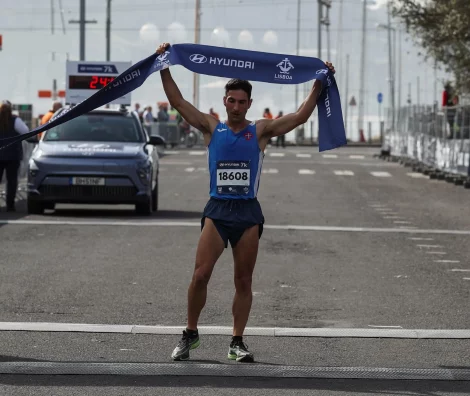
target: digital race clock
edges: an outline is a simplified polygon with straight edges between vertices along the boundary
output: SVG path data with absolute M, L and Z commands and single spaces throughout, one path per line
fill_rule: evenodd
M 108 76 L 101 75 L 70 75 L 69 78 L 69 86 L 68 84 L 69 89 L 85 89 L 98 90 L 102 88 L 108 84 L 116 78 Z
M 73 61 L 67 60 L 66 65 L 66 104 L 77 104 L 85 100 L 115 80 L 119 75 L 125 71 L 131 66 L 131 62 L 118 62 L 80 61 Z M 131 94 L 130 92 L 114 100 L 110 103 L 114 104 L 131 105 Z

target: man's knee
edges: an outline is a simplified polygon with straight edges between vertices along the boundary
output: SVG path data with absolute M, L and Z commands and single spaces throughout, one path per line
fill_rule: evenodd
M 211 271 L 207 269 L 202 265 L 196 265 L 197 268 L 194 272 L 192 280 L 195 285 L 201 287 L 206 287 L 209 282 L 211 275 Z
M 245 276 L 241 276 L 235 277 L 234 282 L 235 280 L 235 287 L 237 292 L 240 293 L 244 294 L 249 293 L 251 292 L 252 284 L 252 277 L 251 275 L 247 275 Z

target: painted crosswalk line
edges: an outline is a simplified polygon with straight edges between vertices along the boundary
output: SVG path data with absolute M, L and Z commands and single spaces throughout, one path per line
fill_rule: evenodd
M 347 170 L 335 170 L 334 173 L 335 175 L 342 176 L 354 176 L 354 172 Z
M 383 172 L 378 171 L 374 172 L 370 172 L 372 176 L 379 177 L 391 177 L 391 174 L 388 172 Z

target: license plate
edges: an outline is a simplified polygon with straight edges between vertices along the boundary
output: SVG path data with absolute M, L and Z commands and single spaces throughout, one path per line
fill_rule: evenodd
M 72 185 L 87 185 L 96 186 L 105 185 L 105 178 L 91 177 L 72 177 L 71 182 Z

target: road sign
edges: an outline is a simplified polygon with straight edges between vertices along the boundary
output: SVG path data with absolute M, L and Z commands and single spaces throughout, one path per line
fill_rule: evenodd
M 382 93 L 378 93 L 377 97 L 378 103 L 382 103 L 383 98 L 383 94 Z
M 114 80 L 118 76 L 132 65 L 132 62 L 102 62 L 80 61 L 67 61 L 66 66 L 66 104 L 76 104 L 85 100 L 99 90 Z M 127 105 L 131 105 L 131 93 L 127 94 L 109 103 Z
M 349 104 L 351 106 L 356 106 L 357 104 L 354 96 L 352 96 L 350 101 Z
M 2 36 L 0 33 L 0 52 L 2 49 Z

